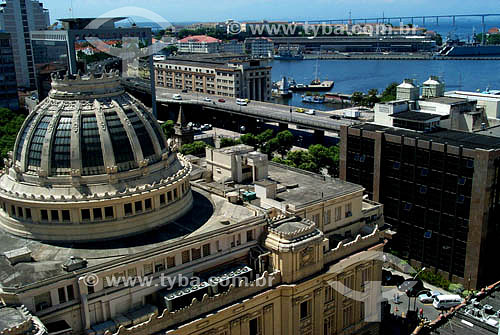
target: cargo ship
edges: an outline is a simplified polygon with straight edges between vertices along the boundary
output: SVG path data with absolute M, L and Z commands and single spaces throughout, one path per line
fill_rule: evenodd
M 439 54 L 443 56 L 456 57 L 462 57 L 485 56 L 500 56 L 500 45 L 482 45 L 478 43 L 467 43 L 462 41 L 456 40 L 449 40 L 443 48 L 439 50 Z
M 330 91 L 334 86 L 334 82 L 329 80 L 323 81 L 322 82 L 319 78 L 318 65 L 318 61 L 317 59 L 315 75 L 315 79 L 311 81 L 312 82 L 308 85 L 295 83 L 295 81 L 290 85 L 289 89 L 294 92 L 307 91 L 317 92 L 320 91 Z

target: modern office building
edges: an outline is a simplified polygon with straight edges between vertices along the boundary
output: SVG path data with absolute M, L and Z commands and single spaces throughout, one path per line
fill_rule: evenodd
M 19 109 L 19 101 L 17 87 L 16 75 L 12 43 L 10 38 L 10 34 L 0 31 L 0 107 L 7 108 L 13 110 Z
M 115 74 L 99 76 L 54 78 L 51 94 L 32 112 L 21 129 L 14 149 L 0 178 L 0 311 L 0 332 L 8 334 L 133 334 L 305 334 L 378 334 L 379 325 L 368 318 L 378 315 L 378 295 L 382 261 L 372 253 L 382 251 L 387 237 L 381 205 L 363 198 L 363 186 L 286 168 L 276 164 L 270 165 L 259 185 L 246 184 L 247 189 L 260 188 L 259 199 L 244 201 L 237 191 L 242 185 L 230 186 L 214 182 L 208 173 L 207 179 L 191 181 L 192 166 L 183 156 L 171 151 L 154 117 L 144 105 L 123 91 Z
M 269 101 L 271 97 L 271 67 L 269 62 L 265 60 L 242 59 L 220 60 L 205 58 L 197 60 L 174 58 L 163 61 L 154 62 L 156 83 L 157 87 L 163 87 L 181 90 L 185 89 L 189 91 L 223 96 L 237 98 L 246 98 L 259 101 Z
M 194 36 L 189 36 L 177 41 L 178 53 L 197 53 L 208 54 L 215 53 L 219 52 L 221 41 L 215 38 L 209 36 L 203 35 L 198 35 Z
M 498 253 L 500 188 L 500 138 L 443 129 L 421 132 L 372 124 L 341 128 L 341 152 L 340 171 L 341 179 L 363 185 L 370 199 L 384 204 L 385 221 L 392 225 L 397 232 L 393 247 L 416 264 L 432 268 L 454 282 L 462 283 L 466 288 L 477 288 L 497 278 L 498 272 L 490 266 Z
M 43 7 L 43 4 L 36 0 L 8 0 L 0 6 L 0 16 L 4 26 L 0 28 L 11 34 L 11 36 L 18 87 L 32 89 L 36 88 L 36 76 L 30 37 L 30 32 L 34 30 L 39 30 L 46 29 L 50 24 L 49 14 L 48 10 Z
M 253 57 L 262 57 L 266 58 L 273 57 L 274 53 L 274 44 L 272 40 L 268 38 L 264 37 L 257 37 L 255 38 L 246 38 L 244 44 L 245 42 L 245 47 L 248 53 Z

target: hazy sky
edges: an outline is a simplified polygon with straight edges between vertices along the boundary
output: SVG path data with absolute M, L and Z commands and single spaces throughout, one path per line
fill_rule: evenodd
M 459 14 L 500 13 L 499 0 L 355 0 L 225 0 L 144 0 L 140 1 L 136 0 L 41 0 L 49 10 L 52 21 L 60 18 L 73 16 L 69 9 L 73 2 L 73 15 L 77 17 L 93 17 L 103 15 L 110 11 L 129 6 L 139 7 L 150 10 L 163 17 L 170 22 L 195 21 L 220 21 L 231 18 L 237 20 L 288 19 L 286 20 L 300 19 L 304 20 L 341 18 L 348 17 L 350 10 L 353 17 L 382 16 L 383 12 L 387 16 L 410 15 Z M 129 16 L 134 13 L 123 13 Z

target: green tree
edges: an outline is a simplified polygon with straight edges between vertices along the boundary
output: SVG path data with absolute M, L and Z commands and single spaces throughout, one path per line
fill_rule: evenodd
M 308 151 L 300 150 L 296 150 L 294 151 L 290 151 L 287 155 L 286 160 L 287 160 L 293 164 L 290 166 L 297 167 L 298 167 L 306 163 L 312 162 L 312 158 Z
M 208 145 L 204 142 L 200 141 L 196 141 L 190 144 L 185 144 L 181 147 L 180 152 L 184 155 L 200 155 L 204 153 L 205 151 L 205 147 Z
M 284 130 L 286 131 L 279 132 L 276 137 L 276 138 L 278 142 L 278 146 L 277 150 L 278 152 L 282 157 L 287 154 L 288 151 L 293 147 L 294 141 L 294 137 L 292 133 L 288 130 Z
M 389 84 L 385 90 L 382 93 L 381 101 L 384 102 L 395 100 L 396 98 L 397 89 L 398 83 L 394 82 L 390 84 Z
M 238 140 L 232 139 L 233 138 L 229 138 L 223 137 L 225 138 L 221 138 L 220 143 L 221 148 L 232 146 L 242 143 Z
M 279 142 L 277 138 L 272 138 L 263 145 L 261 149 L 261 152 L 267 154 L 269 158 L 272 158 L 272 154 L 279 148 Z
M 378 90 L 374 88 L 368 91 L 368 95 L 366 98 L 366 105 L 370 107 L 373 107 L 376 103 L 380 102 L 380 98 L 378 96 Z
M 0 166 L 3 167 L 4 165 L 3 159 L 8 157 L 8 152 L 13 150 L 15 143 L 17 135 L 26 117 L 22 114 L 17 113 L 5 108 L 0 108 Z
M 312 160 L 317 166 L 319 170 L 325 167 L 328 171 L 328 174 L 332 176 L 338 176 L 339 164 L 339 147 L 337 146 L 326 147 L 319 144 L 309 146 L 308 152 L 312 158 Z
M 267 142 L 273 138 L 274 134 L 273 130 L 269 129 L 266 130 L 258 135 L 257 136 L 257 142 L 259 146 L 260 147 L 262 148 Z
M 362 102 L 364 98 L 364 94 L 361 92 L 357 91 L 352 94 L 351 101 L 354 105 L 361 105 Z
M 255 148 L 258 144 L 258 141 L 257 136 L 253 135 L 255 134 L 248 133 L 243 135 L 240 138 L 241 143 L 251 146 Z
M 162 124 L 161 127 L 167 139 L 172 137 L 174 134 L 174 121 L 172 120 L 168 120 Z

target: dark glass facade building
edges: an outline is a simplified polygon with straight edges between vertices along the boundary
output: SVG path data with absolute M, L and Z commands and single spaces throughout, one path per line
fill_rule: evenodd
M 472 288 L 494 279 L 498 271 L 493 266 L 495 253 L 500 250 L 494 243 L 499 236 L 500 218 L 498 214 L 500 191 L 499 171 L 500 165 L 500 138 L 462 132 L 442 130 L 431 133 L 424 133 L 375 125 L 344 127 L 341 132 L 341 179 L 363 185 L 371 199 L 383 203 L 385 219 L 397 232 L 392 246 L 403 256 L 413 261 L 413 265 L 425 266 L 434 269 L 452 281 L 463 283 L 466 288 Z

